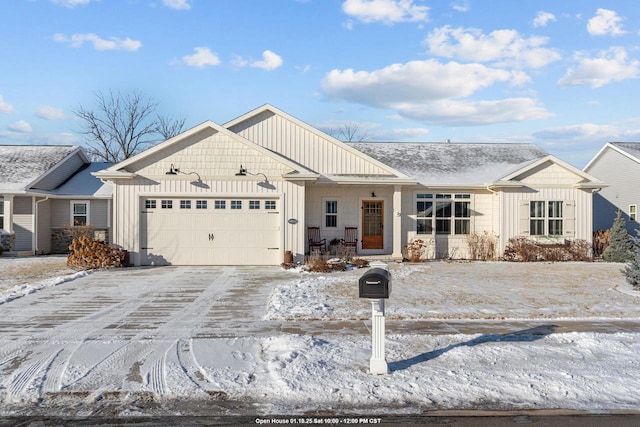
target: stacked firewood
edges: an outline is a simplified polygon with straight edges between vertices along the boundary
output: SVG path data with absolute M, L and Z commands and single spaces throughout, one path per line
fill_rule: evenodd
M 71 267 L 86 269 L 91 269 L 111 267 L 121 267 L 125 265 L 126 251 L 106 244 L 87 236 L 81 236 L 74 239 L 69 247 L 70 252 L 67 259 L 67 265 Z

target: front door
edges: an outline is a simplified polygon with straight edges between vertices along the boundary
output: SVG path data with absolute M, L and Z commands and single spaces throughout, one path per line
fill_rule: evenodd
M 379 200 L 366 200 L 362 202 L 362 228 L 363 232 L 362 237 L 362 249 L 384 249 L 383 242 L 384 202 Z

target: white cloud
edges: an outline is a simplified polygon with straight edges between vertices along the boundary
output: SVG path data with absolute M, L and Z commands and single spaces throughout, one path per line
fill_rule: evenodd
M 178 10 L 188 10 L 192 7 L 189 0 L 163 0 L 163 4 L 167 7 Z
M 91 0 L 49 0 L 52 2 L 51 3 L 70 8 L 72 8 L 79 5 L 84 5 L 90 3 Z
M 244 67 L 248 65 L 249 61 L 238 55 L 234 55 L 232 61 L 231 61 L 234 66 L 240 68 Z
M 592 35 L 607 35 L 618 36 L 626 33 L 623 29 L 620 23 L 621 19 L 615 11 L 606 9 L 599 8 L 595 16 L 588 21 L 587 28 L 588 32 Z
M 65 113 L 61 110 L 51 106 L 43 105 L 44 106 L 39 106 L 36 112 L 36 115 L 41 118 L 47 120 L 61 120 L 66 117 Z
M 197 47 L 193 49 L 197 52 L 192 55 L 187 55 L 183 56 L 181 62 L 190 67 L 203 68 L 209 66 L 216 66 L 220 64 L 220 61 L 216 53 L 212 52 L 208 47 Z
M 112 50 L 136 51 L 143 45 L 140 41 L 129 39 L 131 38 L 121 39 L 116 37 L 112 37 L 107 40 L 100 37 L 93 33 L 81 34 L 74 34 L 70 37 L 60 33 L 58 33 L 53 36 L 54 41 L 61 43 L 66 43 L 75 48 L 80 48 L 85 42 L 93 44 L 94 49 L 99 51 Z
M 428 14 L 429 8 L 426 6 L 421 6 L 414 4 L 414 0 L 345 0 L 342 6 L 343 12 L 365 23 L 382 22 L 388 25 L 392 25 L 399 22 L 411 22 L 428 21 Z
M 11 125 L 9 125 L 8 128 L 11 131 L 21 133 L 28 133 L 32 132 L 32 128 L 29 123 L 23 120 L 21 120 Z
M 451 6 L 455 10 L 459 12 L 468 12 L 470 9 L 470 5 L 469 0 L 458 0 L 453 2 Z
M 448 58 L 455 58 L 466 61 L 491 62 L 535 68 L 540 68 L 561 58 L 560 54 L 555 50 L 542 47 L 549 41 L 547 37 L 534 37 L 524 38 L 516 30 L 496 30 L 487 35 L 478 29 L 468 28 L 452 28 L 448 25 L 430 32 L 425 40 L 430 54 Z
M 263 69 L 267 71 L 271 71 L 275 69 L 280 67 L 283 63 L 283 61 L 281 57 L 275 53 L 269 50 L 265 50 L 262 55 L 262 60 L 251 63 L 251 67 L 259 68 Z
M 558 82 L 559 87 L 580 86 L 588 86 L 593 88 L 597 88 L 610 83 L 640 76 L 640 61 L 636 60 L 629 60 L 625 49 L 621 47 L 611 47 L 609 50 L 600 52 L 599 56 L 595 58 L 588 57 L 586 53 L 582 52 L 575 53 L 574 59 L 578 64 L 575 68 L 570 68 L 567 72 Z
M 534 28 L 543 27 L 547 26 L 548 23 L 552 21 L 556 21 L 556 16 L 551 13 L 543 11 L 539 11 L 537 15 L 532 24 Z
M 442 100 L 420 104 L 400 104 L 395 107 L 403 117 L 419 121 L 426 124 L 461 126 L 470 126 L 543 119 L 550 118 L 554 115 L 531 98 L 510 98 L 501 100 L 466 101 Z
M 15 111 L 12 105 L 9 104 L 4 101 L 2 95 L 0 95 L 0 113 L 6 114 L 10 114 L 14 112 Z
M 376 71 L 333 70 L 325 76 L 321 85 L 323 93 L 330 99 L 347 101 L 369 106 L 394 110 L 402 117 L 428 124 L 472 125 L 539 119 L 550 117 L 551 113 L 537 104 L 535 100 L 530 98 L 511 98 L 502 100 L 472 101 L 455 99 L 470 96 L 479 90 L 500 82 L 507 83 L 524 78 L 521 73 L 513 73 L 499 69 L 489 68 L 480 64 L 462 64 L 454 62 L 442 64 L 433 59 L 423 61 L 415 61 L 404 64 L 395 64 Z
M 512 78 L 512 74 L 506 71 L 486 67 L 480 64 L 462 64 L 454 62 L 442 64 L 433 59 L 422 61 L 414 61 L 404 64 L 395 64 L 371 72 L 348 70 L 333 70 L 326 75 L 321 84 L 322 90 L 329 98 L 338 99 L 387 108 L 390 104 L 422 102 L 448 98 L 468 96 L 480 89 L 488 87 L 497 82 L 507 82 Z

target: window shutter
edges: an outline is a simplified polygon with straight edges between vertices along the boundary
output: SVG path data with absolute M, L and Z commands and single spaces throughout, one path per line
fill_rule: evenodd
M 530 235 L 530 203 L 527 199 L 527 201 L 519 201 L 519 234 Z
M 575 201 L 571 200 L 566 200 L 568 201 L 564 201 L 564 235 L 568 237 L 575 237 L 576 233 L 575 227 L 576 217 L 575 219 L 576 210 L 576 206 Z

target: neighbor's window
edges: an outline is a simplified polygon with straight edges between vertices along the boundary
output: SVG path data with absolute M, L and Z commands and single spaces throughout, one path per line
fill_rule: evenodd
M 633 204 L 634 205 L 629 205 L 629 216 L 630 220 L 635 221 L 637 220 L 637 205 Z M 2 215 L 2 211 L 1 208 L 0 208 L 0 215 Z M 0 207 L 1 207 L 1 203 L 0 201 Z M 0 227 L 1 228 L 2 228 L 1 224 Z
M 249 209 L 251 210 L 255 210 L 260 209 L 260 201 L 255 200 L 251 200 L 250 202 L 249 200 Z
M 191 209 L 191 201 L 189 200 L 181 200 L 180 203 L 180 209 Z
M 196 209 L 207 209 L 207 201 L 205 200 L 197 200 L 196 203 Z
M 451 234 L 469 234 L 471 226 L 470 218 L 471 216 L 471 209 L 470 194 L 433 194 L 421 193 L 416 195 L 416 228 L 417 234 L 431 234 L 435 231 L 436 234 L 446 235 Z
M 71 201 L 71 212 L 72 216 L 71 221 L 73 226 L 87 226 L 89 223 L 89 201 Z
M 172 209 L 173 203 L 172 205 L 172 200 L 162 200 L 161 203 L 161 208 L 164 209 Z
M 151 200 L 147 199 L 146 201 L 145 199 L 145 208 L 148 209 L 155 209 L 156 207 L 156 200 Z
M 0 230 L 4 228 L 4 201 L 2 200 L 0 200 Z
M 268 210 L 275 210 L 276 208 L 276 201 L 272 200 L 268 201 L 265 201 L 265 209 Z
M 324 223 L 326 228 L 336 228 L 338 223 L 338 200 L 325 200 L 325 207 L 324 211 L 325 219 Z
M 226 201 L 224 200 L 215 200 L 214 204 L 214 208 L 217 209 L 226 209 Z
M 231 203 L 231 209 L 242 209 L 242 201 L 240 200 L 232 200 Z
M 563 235 L 563 201 L 530 201 L 530 234 L 539 236 L 546 235 Z

